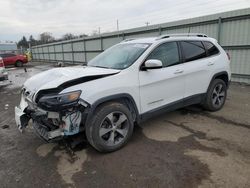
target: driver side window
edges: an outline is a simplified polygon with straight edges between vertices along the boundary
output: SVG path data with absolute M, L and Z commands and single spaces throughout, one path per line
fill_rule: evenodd
M 162 61 L 163 67 L 166 67 L 178 64 L 180 61 L 179 57 L 178 46 L 176 42 L 169 42 L 162 44 L 152 51 L 150 55 L 148 56 L 147 60 L 150 59 L 156 59 Z

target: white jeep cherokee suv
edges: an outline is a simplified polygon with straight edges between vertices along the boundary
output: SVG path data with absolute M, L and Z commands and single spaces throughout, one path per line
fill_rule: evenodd
M 32 118 L 35 131 L 45 140 L 49 141 L 84 132 L 90 144 L 99 151 L 104 152 L 114 151 L 124 146 L 132 135 L 134 124 L 139 123 L 154 115 L 194 104 L 201 104 L 206 110 L 216 111 L 222 108 L 226 100 L 227 90 L 231 75 L 230 70 L 229 57 L 215 39 L 210 38 L 203 34 L 181 34 L 177 35 L 166 35 L 155 38 L 133 39 L 126 40 L 106 50 L 89 62 L 87 66 L 56 68 L 36 75 L 27 80 L 23 87 L 20 105 L 15 108 L 15 114 L 16 122 L 20 130 L 24 129 Z

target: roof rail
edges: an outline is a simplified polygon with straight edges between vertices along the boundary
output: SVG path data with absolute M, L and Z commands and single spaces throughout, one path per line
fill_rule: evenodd
M 182 36 L 191 37 L 209 37 L 205 34 L 199 33 L 180 33 L 176 34 L 168 34 L 159 36 L 157 39 L 157 40 L 173 37 L 184 37 Z
M 126 42 L 131 41 L 136 39 L 134 38 L 129 38 L 124 40 L 121 42 Z

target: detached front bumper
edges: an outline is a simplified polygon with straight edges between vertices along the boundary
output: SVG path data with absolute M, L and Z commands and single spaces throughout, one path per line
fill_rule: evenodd
M 62 112 L 54 112 L 46 111 L 37 107 L 36 105 L 22 94 L 21 101 L 19 106 L 15 107 L 15 120 L 18 128 L 22 133 L 28 124 L 28 123 L 31 118 L 33 122 L 32 124 L 34 129 L 38 136 L 42 138 L 48 142 L 61 139 L 65 136 L 68 136 L 78 134 L 80 131 L 80 125 L 83 118 L 82 111 L 84 107 L 78 104 L 73 108 L 71 108 Z
M 15 107 L 15 118 L 16 124 L 19 130 L 22 132 L 23 130 L 28 124 L 29 119 L 30 119 L 25 112 L 24 112 L 27 107 L 28 107 L 28 103 L 25 100 L 23 95 L 22 94 L 20 105 Z

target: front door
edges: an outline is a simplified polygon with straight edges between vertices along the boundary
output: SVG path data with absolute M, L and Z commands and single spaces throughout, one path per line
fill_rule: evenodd
M 139 71 L 140 92 L 141 106 L 141 112 L 143 113 L 163 107 L 174 102 L 182 101 L 184 95 L 185 87 L 185 78 L 183 70 L 183 64 L 180 64 L 179 48 L 176 42 L 168 42 L 163 44 L 162 44 L 154 49 L 151 53 L 146 60 L 150 59 L 154 59 L 161 60 L 164 67 L 159 69 L 154 69 L 143 71 L 144 70 Z

